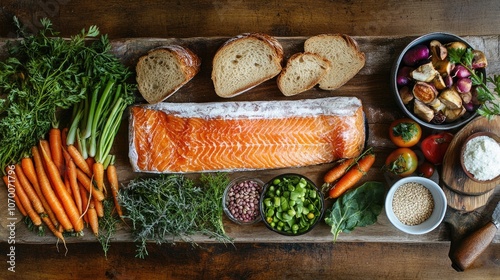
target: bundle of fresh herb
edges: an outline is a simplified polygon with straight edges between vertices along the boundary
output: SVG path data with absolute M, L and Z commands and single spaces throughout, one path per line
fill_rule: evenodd
M 384 204 L 385 189 L 383 184 L 379 182 L 366 182 L 361 186 L 346 193 L 336 200 L 331 209 L 327 210 L 325 217 L 326 224 L 332 227 L 331 231 L 334 237 L 333 240 L 335 242 L 340 232 L 348 233 L 352 231 L 357 227 L 362 227 L 370 225 L 376 222 L 378 216 L 381 212 Z
M 110 79 L 120 83 L 130 76 L 129 70 L 115 57 L 109 52 L 111 46 L 106 36 L 102 36 L 88 44 L 86 39 L 96 38 L 100 32 L 95 25 L 68 39 L 57 37 L 58 33 L 53 30 L 51 22 L 47 19 L 41 19 L 42 28 L 37 35 L 28 34 L 21 26 L 18 20 L 14 18 L 15 23 L 19 31 L 21 38 L 8 44 L 8 58 L 0 63 L 0 164 L 3 171 L 6 165 L 19 162 L 22 157 L 29 154 L 30 148 L 46 135 L 52 126 L 58 126 L 58 115 L 62 109 L 68 109 L 86 99 L 90 92 L 97 88 L 104 88 Z M 131 86 L 125 84 L 123 92 L 130 93 Z M 124 103 L 130 104 L 131 95 L 127 94 Z M 103 145 L 105 153 L 109 145 Z
M 124 218 L 130 220 L 135 242 L 138 242 L 137 257 L 144 258 L 147 254 L 146 243 L 152 240 L 158 244 L 166 243 L 173 243 L 177 240 L 195 243 L 191 237 L 195 234 L 202 234 L 214 238 L 222 242 L 231 242 L 230 238 L 225 234 L 222 221 L 223 210 L 221 202 L 224 188 L 229 182 L 228 175 L 221 173 L 211 175 L 207 174 L 202 175 L 199 186 L 192 180 L 182 175 L 163 175 L 151 178 L 137 178 L 129 182 L 128 186 L 120 190 L 119 201 L 125 211 Z
M 476 86 L 477 94 L 477 100 L 483 104 L 476 110 L 480 115 L 490 119 L 496 115 L 500 115 L 500 75 L 493 75 L 488 77 L 484 77 L 481 72 L 476 72 L 473 66 L 475 62 L 474 51 L 469 48 L 452 48 L 448 50 L 449 59 L 451 63 L 463 65 L 471 74 L 472 85 Z M 482 67 L 486 66 L 486 60 L 484 60 L 480 66 Z M 487 85 L 493 85 L 493 90 L 491 90 Z

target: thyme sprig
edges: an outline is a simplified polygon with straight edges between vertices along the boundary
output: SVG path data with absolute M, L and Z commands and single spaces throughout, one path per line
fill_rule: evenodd
M 113 215 L 114 203 L 111 199 L 107 199 L 103 201 L 104 216 L 99 219 L 99 232 L 97 236 L 97 239 L 101 245 L 104 252 L 105 257 L 107 257 L 107 253 L 111 245 L 111 240 L 115 233 L 117 225 L 121 220 L 115 215 Z
M 198 184 L 193 180 L 181 175 L 162 175 L 150 178 L 137 178 L 129 182 L 127 186 L 119 191 L 119 201 L 125 211 L 124 219 L 130 220 L 134 240 L 137 244 L 137 257 L 143 258 L 148 254 L 146 246 L 148 241 L 152 241 L 157 244 L 168 243 L 175 244 L 176 241 L 184 241 L 196 244 L 191 236 L 198 234 L 205 235 L 224 243 L 233 241 L 225 233 L 222 221 L 223 210 L 221 201 L 224 189 L 229 182 L 227 174 L 203 174 Z

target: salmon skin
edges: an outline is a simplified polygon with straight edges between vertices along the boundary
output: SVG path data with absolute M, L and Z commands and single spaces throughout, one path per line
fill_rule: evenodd
M 307 166 L 331 162 L 343 158 L 357 157 L 365 147 L 365 129 L 363 108 L 360 99 L 353 97 L 328 97 L 330 98 L 278 101 L 232 102 L 206 103 L 160 103 L 148 105 L 135 105 L 130 108 L 129 135 L 129 159 L 135 172 L 162 173 L 175 173 L 252 170 Z

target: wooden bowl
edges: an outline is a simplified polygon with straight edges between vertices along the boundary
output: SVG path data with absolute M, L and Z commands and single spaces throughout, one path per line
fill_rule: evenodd
M 473 139 L 482 136 L 486 136 L 491 138 L 497 142 L 498 143 L 500 143 L 500 136 L 494 133 L 486 131 L 481 131 L 483 132 L 477 132 L 472 134 L 468 137 L 466 139 L 463 144 L 461 148 L 460 155 L 460 161 L 462 169 L 467 176 L 472 180 L 478 183 L 489 183 L 496 180 L 500 178 L 500 174 L 493 178 L 488 180 L 480 180 L 475 177 L 471 172 L 469 172 L 465 166 L 464 159 L 464 154 L 466 150 L 467 143 Z

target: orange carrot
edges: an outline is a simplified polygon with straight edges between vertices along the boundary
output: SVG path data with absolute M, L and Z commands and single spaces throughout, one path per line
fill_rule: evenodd
M 337 198 L 339 197 L 348 190 L 352 188 L 371 167 L 375 161 L 375 154 L 370 153 L 361 158 L 357 163 L 357 165 L 352 167 L 335 185 L 329 192 L 329 198 Z
M 73 226 L 75 231 L 79 232 L 83 230 L 84 226 L 83 224 L 83 220 L 80 216 L 78 209 L 74 201 L 71 196 L 67 191 L 65 185 L 60 176 L 57 167 L 51 159 L 45 149 L 43 143 L 40 145 L 42 157 L 45 161 L 47 168 L 47 172 L 54 188 L 60 198 L 60 200 Z M 45 140 L 41 140 L 40 143 L 46 142 Z
M 88 213 L 89 223 L 93 233 L 97 236 L 99 231 L 98 220 L 98 216 L 96 210 L 94 206 L 94 201 L 91 201 L 90 204 L 88 211 Z
M 85 222 L 88 224 L 89 222 L 87 213 L 88 207 L 88 192 L 84 189 L 86 188 L 82 187 L 80 183 L 78 183 L 80 192 L 80 196 L 82 201 L 82 210 L 81 214 L 84 218 Z
M 123 217 L 123 212 L 118 200 L 119 183 L 116 168 L 116 167 L 113 163 L 109 165 L 108 166 L 106 170 L 107 174 L 107 178 L 110 186 L 112 195 L 114 200 L 115 208 L 119 217 Z
M 5 184 L 5 185 L 9 191 L 9 194 L 13 193 L 12 197 L 19 211 L 23 216 L 27 216 L 27 213 L 20 200 L 19 201 L 19 197 L 15 194 L 15 187 L 12 182 L 12 180 L 9 180 L 9 176 L 7 175 L 5 175 L 2 177 Z M 9 203 L 10 201 L 10 194 L 9 196 Z
M 38 180 L 33 161 L 30 157 L 24 157 L 21 161 L 21 167 L 23 170 L 24 174 L 32 185 L 44 208 L 46 214 L 47 214 L 55 227 L 59 226 L 59 223 L 56 217 L 44 196 L 41 190 L 39 185 Z
M 345 160 L 338 164 L 326 173 L 324 177 L 324 182 L 327 183 L 332 183 L 337 180 L 341 178 L 347 171 L 355 162 L 355 158 L 348 158 L 350 159 L 345 159 Z
M 76 166 L 72 160 L 69 162 L 68 169 L 68 177 L 74 200 L 78 209 L 81 215 L 83 213 L 83 209 L 81 196 L 80 193 L 77 179 L 77 175 Z
M 80 194 L 77 178 L 77 172 L 76 170 L 77 168 L 70 155 L 64 148 L 62 150 L 63 156 L 65 160 L 66 172 L 67 177 L 70 187 L 75 203 L 81 215 L 83 212 L 81 193 Z
M 35 145 L 32 149 L 32 153 L 35 164 L 36 174 L 37 172 L 37 178 L 44 197 L 55 215 L 60 225 L 67 231 L 73 231 L 74 228 L 56 194 L 53 190 L 46 172 L 45 172 L 42 159 L 37 147 Z
M 66 172 L 62 175 L 64 175 L 64 179 L 63 182 L 65 186 L 65 188 L 68 193 L 68 194 L 72 195 L 72 190 L 70 185 L 69 178 L 67 172 Z
M 15 193 L 23 207 L 26 211 L 27 214 L 35 226 L 41 226 L 42 222 L 40 217 L 36 211 L 33 208 L 29 199 L 21 185 L 15 173 L 14 172 L 12 182 L 16 189 Z
M 93 166 L 95 162 L 95 159 L 92 157 L 88 157 L 84 160 L 87 162 L 87 166 L 88 165 L 90 170 L 93 170 Z
M 39 142 L 39 146 L 41 146 L 39 151 L 41 152 L 41 148 L 42 146 L 44 150 L 47 151 L 47 154 L 51 161 L 52 161 L 52 155 L 51 155 L 49 142 L 44 140 Z M 44 162 L 44 160 L 42 157 L 42 162 Z
M 50 129 L 49 134 L 49 142 L 50 152 L 52 160 L 58 169 L 59 170 L 59 174 L 62 175 L 63 173 L 63 163 L 62 148 L 61 135 L 61 131 L 58 127 L 54 127 Z
M 65 240 L 63 235 L 55 226 L 47 215 L 43 215 L 41 216 L 43 221 L 52 233 L 59 239 L 61 239 L 65 247 L 66 247 L 66 245 Z
M 61 143 L 62 147 L 66 147 L 66 144 L 67 134 L 69 130 L 68 127 L 66 127 L 61 130 Z
M 94 204 L 94 207 L 96 211 L 98 217 L 100 218 L 104 217 L 104 210 L 102 201 L 97 200 L 94 196 L 93 200 Z
M 100 201 L 104 200 L 105 198 L 104 194 L 99 190 L 95 188 L 91 180 L 81 169 L 77 168 L 77 179 L 91 195 L 95 197 Z
M 74 145 L 68 145 L 67 148 L 68 153 L 70 154 L 76 166 L 84 172 L 87 176 L 92 177 L 92 172 L 86 161 L 78 150 Z
M 26 177 L 22 168 L 19 164 L 15 164 L 15 174 L 19 182 L 27 196 L 34 210 L 39 214 L 45 214 L 45 210 L 42 203 L 40 199 L 36 193 L 33 187 L 29 181 Z
M 104 191 L 104 167 L 102 163 L 100 162 L 95 162 L 93 165 L 93 173 L 94 177 L 93 178 L 96 183 L 98 189 L 102 192 Z

